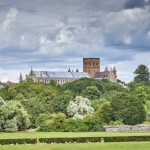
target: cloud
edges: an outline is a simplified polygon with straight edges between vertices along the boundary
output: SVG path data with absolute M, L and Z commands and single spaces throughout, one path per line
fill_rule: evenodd
M 6 17 L 3 23 L 3 27 L 4 31 L 5 32 L 9 27 L 16 19 L 19 13 L 17 9 L 12 7 L 12 9 L 11 7 L 9 11 L 6 15 Z
M 150 0 L 127 0 L 124 4 L 124 8 L 127 9 L 140 8 L 144 8 L 146 6 L 150 5 Z
M 54 0 L 56 1 L 48 0 L 38 0 L 29 2 L 27 1 L 11 0 L 13 1 L 5 0 L 1 0 L 0 8 L 0 51 L 1 55 L 0 60 L 1 61 L 0 65 L 1 71 L 8 73 L 9 68 L 13 68 L 14 71 L 19 70 L 22 72 L 26 72 L 32 65 L 35 69 L 60 70 L 67 70 L 70 66 L 74 69 L 78 68 L 82 71 L 82 57 L 100 57 L 102 61 L 102 66 L 120 63 L 121 64 L 125 62 L 129 66 L 129 70 L 124 70 L 118 66 L 120 71 L 126 74 L 125 71 L 130 72 L 131 66 L 128 64 L 133 61 L 137 63 L 135 56 L 142 54 L 143 52 L 148 54 L 150 50 L 150 13 L 149 1 L 144 1 L 144 7 L 140 1 L 137 5 L 135 0 L 131 1 L 123 0 L 88 0 L 84 1 L 78 0 Z M 148 60 L 143 59 L 143 63 Z

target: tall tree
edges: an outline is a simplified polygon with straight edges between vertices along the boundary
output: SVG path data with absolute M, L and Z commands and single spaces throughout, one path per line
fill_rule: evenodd
M 145 82 L 149 81 L 150 74 L 149 71 L 148 67 L 142 64 L 138 66 L 134 73 L 136 75 L 134 79 L 135 82 L 141 82 L 141 81 Z
M 128 94 L 124 93 L 119 93 L 113 97 L 111 103 L 111 105 L 114 111 L 114 119 L 117 120 L 122 120 L 124 124 L 129 125 L 134 125 L 139 124 L 145 121 L 146 117 L 146 114 L 144 106 L 140 100 L 138 99 L 133 95 Z

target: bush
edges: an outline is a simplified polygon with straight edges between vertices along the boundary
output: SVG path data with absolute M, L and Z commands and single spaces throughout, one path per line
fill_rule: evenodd
M 76 137 L 72 138 L 73 137 L 69 138 L 40 138 L 39 141 L 41 143 L 79 143 L 94 142 L 101 142 L 101 137 Z
M 17 132 L 18 130 L 17 124 L 17 120 L 14 118 L 10 120 L 8 120 L 6 121 L 4 127 L 6 132 Z
M 37 143 L 37 139 L 36 138 L 34 139 L 0 139 L 0 143 L 1 145 L 14 144 L 33 144 Z
M 105 143 L 106 142 L 128 142 L 133 141 L 131 142 L 136 141 L 150 141 L 150 136 L 121 136 L 117 137 L 103 137 Z
M 68 119 L 67 118 L 66 123 L 67 125 L 65 129 L 65 132 L 83 132 L 88 131 L 88 126 L 82 121 L 84 120 L 78 119 L 70 119 L 72 118 Z
M 100 117 L 98 116 L 85 116 L 87 117 L 83 117 L 85 118 L 83 119 L 85 124 L 88 126 L 88 131 L 104 131 L 102 124 L 102 121 Z

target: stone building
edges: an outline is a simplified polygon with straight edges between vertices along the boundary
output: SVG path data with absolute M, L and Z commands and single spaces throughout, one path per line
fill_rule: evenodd
M 79 72 L 78 68 L 75 73 L 73 70 L 72 72 L 69 68 L 68 72 L 48 71 L 34 71 L 31 67 L 31 70 L 29 74 L 30 75 L 26 75 L 26 79 L 32 80 L 34 82 L 39 82 L 46 83 L 46 84 L 50 83 L 51 80 L 56 80 L 54 81 L 58 82 L 56 83 L 61 85 L 68 82 L 71 82 L 77 79 L 85 77 L 90 78 L 89 74 L 86 72 Z
M 118 83 L 117 82 L 117 71 L 115 67 L 113 67 L 113 70 L 111 67 L 110 71 L 107 67 L 107 65 L 104 71 L 105 72 L 96 72 L 94 76 L 95 79 L 106 79 L 112 82 Z
M 91 78 L 94 78 L 94 76 L 96 72 L 100 72 L 100 59 L 98 58 L 83 58 L 83 72 L 88 72 Z
M 112 69 L 111 67 L 110 71 L 107 67 L 107 65 L 104 71 L 102 73 L 100 70 L 100 59 L 98 58 L 83 58 L 83 72 L 88 72 L 91 78 L 100 79 L 106 79 L 112 82 L 118 83 L 117 82 L 117 71 L 115 67 Z

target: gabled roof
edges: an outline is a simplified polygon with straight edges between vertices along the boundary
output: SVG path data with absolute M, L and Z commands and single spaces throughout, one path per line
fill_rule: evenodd
M 33 72 L 35 76 L 36 77 L 51 78 L 76 78 L 74 79 L 85 77 L 90 78 L 89 74 L 86 72 L 59 72 L 45 71 L 33 71 Z
M 105 73 L 103 72 L 96 72 L 94 76 L 94 78 L 104 78 Z

